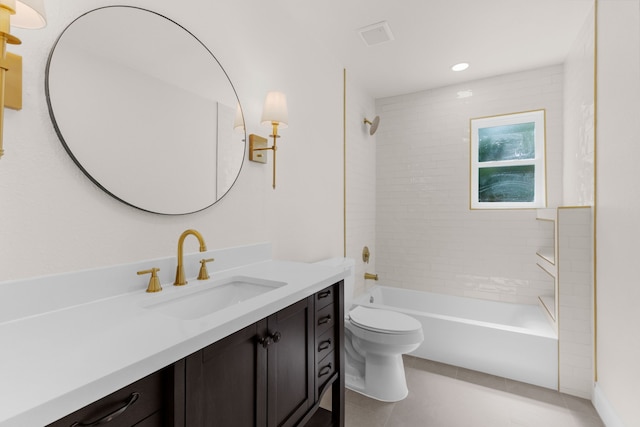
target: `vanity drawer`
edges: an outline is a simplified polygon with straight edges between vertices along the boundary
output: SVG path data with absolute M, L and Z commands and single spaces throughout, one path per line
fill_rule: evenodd
M 326 355 L 330 353 L 334 350 L 335 344 L 335 334 L 332 328 L 316 339 L 316 361 L 322 360 Z
M 316 311 L 334 302 L 334 295 L 336 291 L 334 286 L 331 286 L 315 294 L 315 303 Z
M 316 384 L 318 393 L 321 393 L 324 386 L 331 378 L 334 373 L 336 368 L 335 353 L 331 352 L 317 364 L 316 369 Z
M 166 370 L 162 370 L 146 377 L 107 396 L 49 425 L 48 427 L 65 427 L 89 425 L 100 425 L 107 422 L 107 418 L 112 417 L 112 421 L 108 422 L 110 427 L 130 427 L 139 423 L 143 426 L 163 425 L 161 424 L 153 424 L 153 420 L 161 419 L 161 413 L 164 397 L 163 391 L 165 387 Z M 156 412 L 156 416 L 149 416 Z M 98 421 L 104 419 L 102 423 Z
M 315 329 L 316 331 L 315 336 L 318 337 L 328 331 L 333 329 L 335 324 L 335 320 L 334 305 L 330 304 L 316 312 L 315 321 Z

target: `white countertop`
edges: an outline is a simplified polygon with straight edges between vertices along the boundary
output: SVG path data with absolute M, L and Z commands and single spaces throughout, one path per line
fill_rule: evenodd
M 156 294 L 145 293 L 148 277 L 131 279 L 135 287 L 112 286 L 117 292 L 96 291 L 97 298 L 92 298 L 91 285 L 71 283 L 92 274 L 62 275 L 0 285 L 0 310 L 10 304 L 38 305 L 40 311 L 17 309 L 11 318 L 0 318 L 0 426 L 43 426 L 89 404 L 289 305 L 343 279 L 346 273 L 339 267 L 253 258 L 249 264 L 238 262 L 224 263 L 225 251 L 214 251 L 210 253 L 185 255 L 185 264 L 197 264 L 196 257 L 216 255 L 216 262 L 221 258 L 220 269 L 208 268 L 213 280 L 218 280 L 239 275 L 282 282 L 287 285 L 197 319 L 181 320 L 144 307 L 152 298 L 164 298 L 199 285 L 192 266 L 187 272 L 188 286 L 174 287 L 166 271 L 160 278 L 164 290 Z M 59 291 L 72 292 L 76 289 L 83 289 L 83 297 L 66 306 L 62 303 L 64 295 L 58 298 L 48 297 L 57 293 L 53 287 L 61 282 Z M 116 267 L 119 272 L 126 271 L 129 278 L 134 271 L 153 266 L 147 262 Z M 175 271 L 175 260 L 162 259 L 153 261 L 162 265 L 174 265 L 163 269 L 170 272 Z M 44 299 L 52 300 L 49 304 L 32 291 L 43 288 Z M 112 269 L 102 269 L 100 277 L 111 275 Z M 105 288 L 103 282 L 92 286 L 97 289 Z M 6 302 L 8 296 L 19 300 Z M 264 253 L 266 248 L 260 247 L 258 252 Z M 29 304 L 29 299 L 40 303 Z M 20 293 L 16 289 L 30 291 Z

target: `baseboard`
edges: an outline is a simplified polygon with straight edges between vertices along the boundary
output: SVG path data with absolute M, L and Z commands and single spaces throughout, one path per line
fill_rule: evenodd
M 625 427 L 624 425 L 617 415 L 604 394 L 602 390 L 597 383 L 595 383 L 593 393 L 593 397 L 592 402 L 595 408 L 606 427 Z

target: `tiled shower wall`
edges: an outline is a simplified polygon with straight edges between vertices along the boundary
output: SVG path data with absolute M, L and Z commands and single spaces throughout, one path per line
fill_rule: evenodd
M 558 206 L 562 200 L 563 114 L 563 65 L 558 65 L 426 91 L 376 100 L 376 109 L 382 120 L 377 135 L 376 246 L 377 250 L 376 267 L 382 284 L 412 289 L 505 301 L 536 304 L 538 295 L 552 293 L 553 282 L 535 265 L 535 253 L 542 237 L 533 210 L 469 210 L 469 119 L 546 108 L 547 196 L 549 206 Z

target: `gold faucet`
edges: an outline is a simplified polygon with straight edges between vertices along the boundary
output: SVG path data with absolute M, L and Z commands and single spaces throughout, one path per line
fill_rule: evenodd
M 371 280 L 378 281 L 378 276 L 377 274 L 373 274 L 367 273 L 365 272 L 364 276 L 365 280 Z
M 200 245 L 199 252 L 204 252 L 207 250 L 205 242 L 201 234 L 197 231 L 192 229 L 188 229 L 182 233 L 179 239 L 178 244 L 177 266 L 176 277 L 174 283 L 175 286 L 180 286 L 188 284 L 185 277 L 183 262 L 183 246 L 185 238 L 189 235 L 194 235 L 198 240 Z

